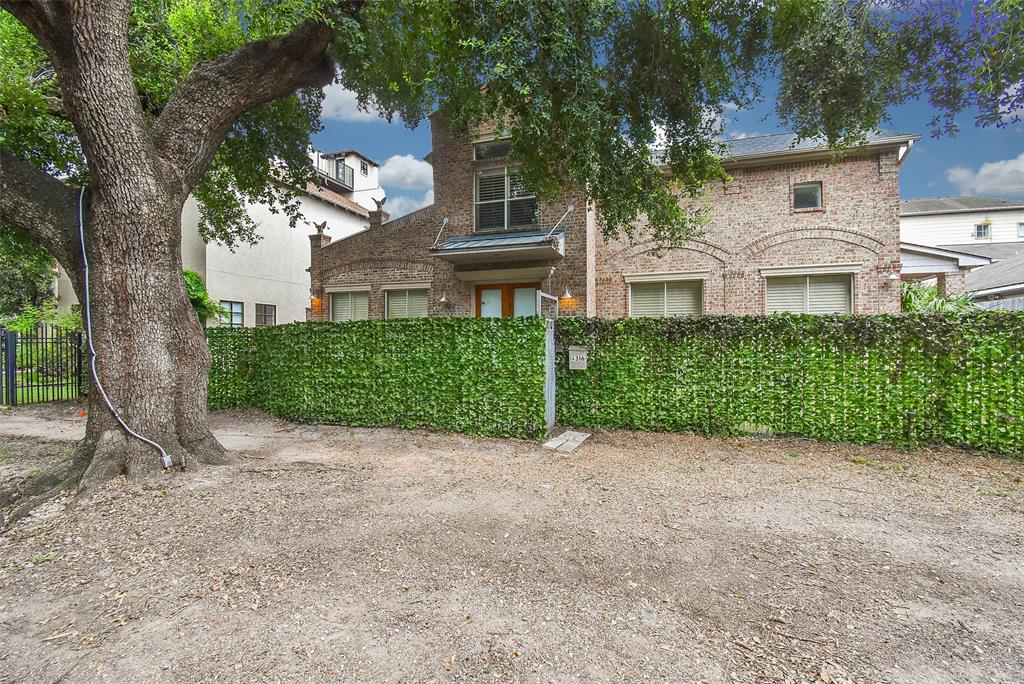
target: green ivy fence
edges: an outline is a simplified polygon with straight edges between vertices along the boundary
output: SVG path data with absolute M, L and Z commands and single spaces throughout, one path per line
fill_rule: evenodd
M 665 319 L 560 319 L 558 329 L 559 346 L 584 345 L 590 351 L 587 370 L 568 370 L 564 353 L 559 355 L 557 401 L 559 423 L 575 426 L 728 434 L 755 432 L 803 436 L 830 441 L 906 444 L 940 442 L 1019 456 L 1024 454 L 1024 314 L 989 312 L 949 318 L 938 316 L 798 316 L 746 317 L 724 316 Z
M 535 437 L 544 433 L 544 323 L 539 319 L 426 318 L 402 320 L 304 323 L 243 329 L 214 328 L 206 332 L 213 358 L 210 374 L 209 403 L 212 410 L 252 405 L 289 420 L 336 423 L 355 426 L 426 427 L 472 434 Z

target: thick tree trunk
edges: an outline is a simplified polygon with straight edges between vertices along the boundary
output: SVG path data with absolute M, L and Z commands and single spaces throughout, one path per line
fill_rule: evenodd
M 200 325 L 188 299 L 181 276 L 180 235 L 181 198 L 162 189 L 163 183 L 137 178 L 128 187 L 97 194 L 90 210 L 85 240 L 89 257 L 89 297 L 92 340 L 97 354 L 96 372 L 107 396 L 125 423 L 134 431 L 159 444 L 171 457 L 175 466 L 222 462 L 225 454 L 207 427 L 206 388 L 210 357 Z M 87 435 L 79 451 L 83 472 L 81 488 L 120 474 L 135 478 L 158 472 L 163 466 L 158 450 L 127 433 L 115 420 L 95 380 L 90 393 Z M 84 271 L 77 275 L 80 302 L 85 303 Z
M 207 385 L 210 355 L 201 327 L 188 299 L 181 274 L 180 235 L 182 198 L 153 176 L 138 175 L 124 187 L 86 194 L 85 239 L 89 264 L 89 306 L 97 375 L 109 400 L 126 424 L 134 431 L 160 445 L 170 456 L 175 468 L 224 463 L 228 457 L 207 426 Z M 122 429 L 104 400 L 95 379 L 91 376 L 86 433 L 73 458 L 35 477 L 0 490 L 0 509 L 11 506 L 10 518 L 19 518 L 40 502 L 62 491 L 85 491 L 115 476 L 141 478 L 159 474 L 164 467 L 158 450 Z M 80 259 L 66 267 L 76 284 L 79 301 L 85 306 L 85 272 Z
M 85 230 L 89 267 L 90 316 L 98 379 L 90 393 L 87 435 L 74 459 L 22 486 L 0 492 L 0 509 L 17 499 L 15 516 L 29 509 L 33 495 L 46 496 L 66 488 L 85 488 L 119 474 L 141 477 L 161 470 L 160 451 L 129 434 L 113 416 L 100 391 L 100 383 L 126 426 L 163 447 L 176 465 L 223 462 L 225 452 L 208 430 L 206 401 L 209 354 L 201 328 L 187 298 L 181 275 L 181 206 L 240 115 L 303 87 L 327 85 L 334 76 L 335 63 L 327 51 L 334 33 L 326 23 L 306 22 L 281 36 L 250 44 L 197 66 L 178 87 L 156 120 L 144 113 L 132 73 L 127 39 L 131 17 L 131 0 L 95 0 L 85 3 L 13 3 L 0 0 L 39 40 L 58 74 L 63 108 L 75 127 L 89 170 Z M 42 171 L 0 149 L 0 216 L 48 247 L 76 281 L 79 300 L 85 305 L 85 276 L 77 235 L 77 193 Z M 361 2 L 346 7 L 357 13 Z

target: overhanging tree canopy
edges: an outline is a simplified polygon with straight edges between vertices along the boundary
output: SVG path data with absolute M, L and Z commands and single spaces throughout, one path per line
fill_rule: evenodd
M 47 248 L 73 277 L 82 299 L 83 272 L 78 240 L 78 188 L 83 187 L 98 374 L 127 423 L 182 458 L 213 463 L 223 452 L 206 427 L 207 352 L 180 278 L 180 211 L 189 193 L 199 199 L 204 235 L 229 243 L 254 239 L 244 202 L 263 201 L 295 218 L 297 207 L 288 187 L 302 186 L 312 174 L 305 155 L 310 134 L 319 128 L 320 88 L 335 79 L 356 91 L 363 106 L 414 125 L 439 105 L 461 132 L 483 122 L 506 121 L 526 179 L 544 196 L 567 184 L 585 185 L 600 209 L 603 231 L 629 233 L 641 218 L 662 244 L 677 244 L 700 231 L 700 203 L 678 203 L 676 193 L 699 197 L 704 182 L 724 174 L 716 156 L 716 117 L 728 102 L 744 107 L 758 97 L 761 78 L 780 77 L 779 116 L 802 135 L 824 134 L 835 145 L 852 145 L 883 120 L 885 109 L 916 95 L 928 97 L 940 112 L 935 128 L 947 130 L 957 112 L 974 107 L 983 123 L 996 123 L 1021 110 L 1021 23 L 1020 0 L 993 0 L 979 4 L 973 17 L 961 17 L 945 3 L 820 0 L 662 0 L 625 3 L 608 0 L 386 0 L 381 2 L 310 0 L 92 0 L 88 2 L 0 0 L 0 221 Z M 40 484 L 86 484 L 117 473 L 142 474 L 158 464 L 147 446 L 127 439 L 93 392 L 86 440 L 76 459 Z M 652 164 L 654 145 L 663 146 L 670 177 Z

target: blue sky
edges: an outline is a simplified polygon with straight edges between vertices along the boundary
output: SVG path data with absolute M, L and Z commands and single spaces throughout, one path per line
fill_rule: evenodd
M 914 101 L 896 108 L 885 128 L 923 135 L 904 164 L 900 174 L 901 198 L 908 199 L 937 196 L 986 195 L 1024 200 L 1024 122 L 1001 127 L 977 128 L 971 115 L 965 114 L 958 119 L 961 130 L 956 137 L 932 138 L 928 126 L 934 112 L 927 103 Z M 429 128 L 426 123 L 411 131 L 400 122 L 388 123 L 374 115 L 358 111 L 350 93 L 335 85 L 327 89 L 323 117 L 325 130 L 313 138 L 314 145 L 325 151 L 355 148 L 382 164 L 382 184 L 388 195 L 387 209 L 396 217 L 433 201 L 430 167 L 421 158 L 430 151 Z M 748 111 L 726 110 L 725 115 L 725 137 L 741 137 L 785 131 L 774 115 L 774 102 L 767 101 Z

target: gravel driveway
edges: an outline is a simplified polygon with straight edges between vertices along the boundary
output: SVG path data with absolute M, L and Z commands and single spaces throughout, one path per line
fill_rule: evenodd
M 294 425 L 256 413 L 231 412 L 214 415 L 217 436 L 237 455 L 235 464 L 138 484 L 116 481 L 70 509 L 58 499 L 0 537 L 0 682 L 368 681 L 631 682 L 1012 682 L 1024 669 L 1024 464 L 948 450 L 899 451 L 794 440 L 706 439 L 692 436 L 618 432 L 597 434 L 573 455 L 545 451 L 536 443 L 410 431 Z M 0 475 L 9 479 L 67 451 L 68 442 L 40 440 L 40 434 L 72 439 L 83 425 L 75 406 L 57 406 L 0 413 Z

